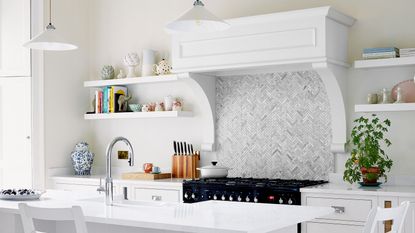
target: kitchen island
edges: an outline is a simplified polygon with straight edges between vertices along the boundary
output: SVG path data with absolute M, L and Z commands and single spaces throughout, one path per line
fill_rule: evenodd
M 145 202 L 119 201 L 111 207 L 105 206 L 102 195 L 92 192 L 82 192 L 49 190 L 42 196 L 41 200 L 29 202 L 29 205 L 48 208 L 67 207 L 77 205 L 83 209 L 90 233 L 99 233 L 121 232 L 125 233 L 140 232 L 246 232 L 287 232 L 286 229 L 300 223 L 328 215 L 334 212 L 333 208 L 261 204 L 213 201 L 201 202 L 193 204 L 158 202 Z M 18 202 L 0 200 L 0 224 L 2 233 L 23 233 L 18 213 Z M 40 230 L 63 233 L 72 232 L 71 224 L 64 222 L 53 223 L 49 222 L 38 222 Z

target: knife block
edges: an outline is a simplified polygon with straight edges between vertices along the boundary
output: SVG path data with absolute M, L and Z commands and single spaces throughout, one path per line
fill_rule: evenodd
M 199 172 L 197 169 L 199 166 L 199 162 L 200 158 L 199 155 L 173 155 L 172 158 L 172 176 L 173 178 L 177 178 L 194 179 L 199 178 Z

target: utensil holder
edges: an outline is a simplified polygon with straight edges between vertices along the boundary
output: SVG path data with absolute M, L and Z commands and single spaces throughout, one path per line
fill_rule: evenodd
M 199 172 L 197 169 L 199 166 L 199 162 L 200 158 L 199 155 L 173 155 L 172 158 L 172 177 L 175 178 L 179 178 L 192 179 L 199 178 Z

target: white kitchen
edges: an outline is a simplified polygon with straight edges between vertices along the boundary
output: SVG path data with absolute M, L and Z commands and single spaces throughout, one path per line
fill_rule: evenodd
M 415 233 L 415 154 L 413 149 L 415 125 L 415 32 L 413 28 L 415 3 L 411 0 L 330 1 L 326 0 L 119 0 L 0 0 L 0 233 L 73 233 L 194 232 L 255 233 L 260 232 L 293 233 Z

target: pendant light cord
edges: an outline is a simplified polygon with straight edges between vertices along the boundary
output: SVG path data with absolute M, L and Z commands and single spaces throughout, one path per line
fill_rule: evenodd
M 52 17 L 52 10 L 51 12 L 52 6 L 52 2 L 53 1 L 49 0 L 49 24 L 53 24 L 51 23 Z
M 49 0 L 49 23 L 46 27 L 47 30 L 54 30 L 57 29 L 53 26 L 52 21 L 52 0 Z

